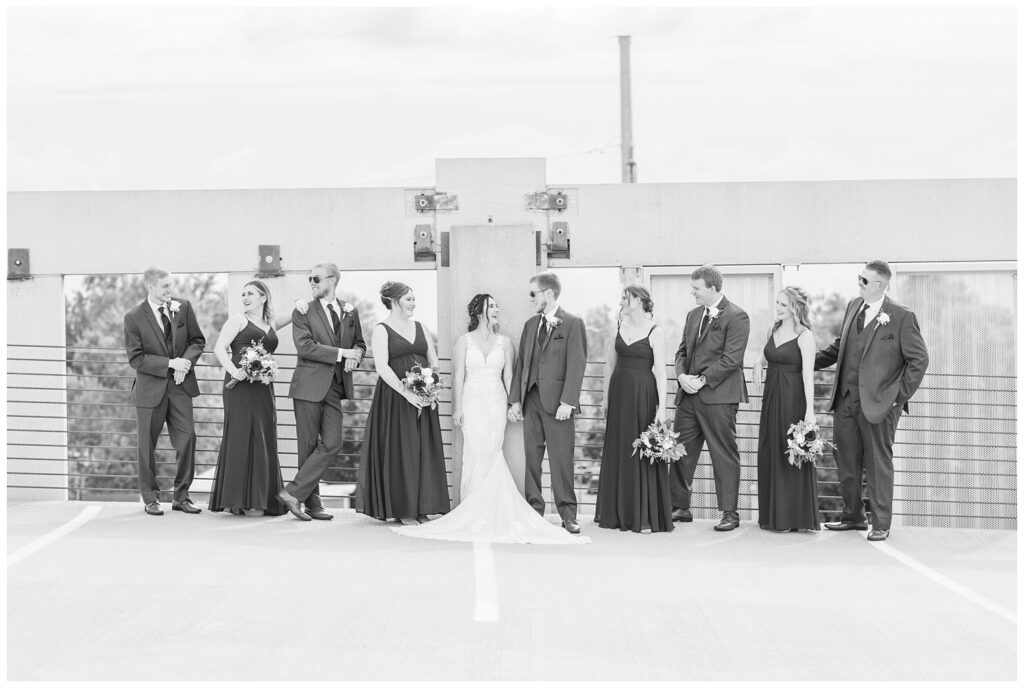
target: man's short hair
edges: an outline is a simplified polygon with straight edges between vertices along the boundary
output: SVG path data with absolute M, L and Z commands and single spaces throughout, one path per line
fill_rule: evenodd
M 693 271 L 690 278 L 694 281 L 702 279 L 708 288 L 714 288 L 720 293 L 722 289 L 723 279 L 721 272 L 713 264 L 705 264 Z
M 886 282 L 890 281 L 893 273 L 889 265 L 885 261 L 877 260 L 873 260 L 865 264 L 866 268 L 884 277 Z
M 536 282 L 540 290 L 552 289 L 556 300 L 560 297 L 561 287 L 560 279 L 552 272 L 542 272 L 535 275 L 531 278 L 531 282 Z
M 143 274 L 144 283 L 148 285 L 154 285 L 159 280 L 169 276 L 169 272 L 159 267 L 153 266 L 149 266 Z
M 325 270 L 327 278 L 333 277 L 336 281 L 336 285 L 340 280 L 340 272 L 336 264 L 332 263 L 322 263 L 314 266 L 314 269 L 319 268 Z

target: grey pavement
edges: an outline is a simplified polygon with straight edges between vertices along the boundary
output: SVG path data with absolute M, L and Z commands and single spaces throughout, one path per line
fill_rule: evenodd
M 581 546 L 475 545 L 401 538 L 386 525 L 342 509 L 331 522 L 204 513 L 194 517 L 170 510 L 162 517 L 145 516 L 139 503 L 8 502 L 7 675 L 8 680 L 287 680 L 419 679 L 530 680 L 1015 680 L 1017 673 L 1016 532 L 900 528 L 882 548 L 865 541 L 862 533 L 775 534 L 746 522 L 734 533 L 714 533 L 711 520 L 679 525 L 673 533 L 644 535 L 600 529 L 588 519 L 581 524 L 593 543 Z M 92 506 L 102 507 L 92 519 L 35 551 L 41 540 Z

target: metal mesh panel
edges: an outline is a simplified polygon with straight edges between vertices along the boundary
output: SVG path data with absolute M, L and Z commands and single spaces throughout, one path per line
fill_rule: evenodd
M 929 350 L 930 365 L 921 388 L 911 402 L 910 414 L 901 419 L 894 450 L 896 472 L 895 509 L 908 525 L 983 528 L 1014 528 L 1016 519 L 1016 273 L 992 271 L 897 272 L 892 285 L 893 299 L 914 310 Z

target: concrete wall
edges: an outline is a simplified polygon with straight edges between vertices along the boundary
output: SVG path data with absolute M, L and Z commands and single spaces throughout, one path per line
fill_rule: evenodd
M 230 311 L 238 310 L 238 289 L 257 269 L 259 244 L 280 244 L 285 277 L 268 280 L 281 309 L 309 291 L 304 278 L 313 264 L 332 259 L 343 270 L 437 270 L 440 355 L 449 358 L 473 284 L 493 288 L 503 305 L 503 330 L 515 340 L 528 314 L 525 303 L 526 280 L 535 269 L 564 267 L 677 266 L 709 261 L 732 266 L 856 262 L 880 255 L 893 262 L 1006 261 L 1016 258 L 1016 187 L 1013 179 L 661 184 L 547 186 L 544 159 L 438 159 L 435 188 L 230 190 L 191 191 L 37 192 L 8 194 L 8 248 L 29 248 L 32 281 L 8 281 L 8 343 L 61 346 L 64 342 L 63 274 L 137 273 L 154 262 L 174 272 L 229 272 Z M 66 430 L 63 405 L 31 402 L 64 400 L 63 349 L 35 351 L 58 362 L 12 363 L 8 384 L 41 388 L 10 393 L 9 418 L 12 427 L 27 428 L 9 433 L 8 455 L 26 457 L 8 462 L 8 481 L 16 485 L 18 470 L 51 475 L 31 484 L 63 487 L 66 450 L 18 443 L 61 444 L 66 434 L 25 434 L 34 429 Z M 569 223 L 572 258 L 549 260 L 543 250 L 539 268 L 526 236 L 532 230 L 546 232 L 553 221 Z M 463 246 L 453 245 L 451 266 L 414 259 L 414 227 L 419 224 L 433 224 L 438 239 L 445 232 Z M 565 212 L 529 209 L 526 196 L 548 190 L 565 190 L 570 200 Z M 415 194 L 436 192 L 457 196 L 457 206 L 428 213 L 416 212 Z M 518 427 L 512 426 L 507 445 L 516 481 L 522 481 Z M 502 256 L 512 228 L 522 255 Z M 57 490 L 11 490 L 12 496 L 61 494 Z M 497 241 L 489 252 L 485 234 L 491 226 Z M 294 351 L 286 334 L 282 352 Z

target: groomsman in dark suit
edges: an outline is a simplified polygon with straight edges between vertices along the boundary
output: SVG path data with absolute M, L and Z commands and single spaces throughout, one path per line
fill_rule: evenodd
M 334 263 L 315 265 L 309 276 L 312 298 L 305 310 L 296 308 L 292 316 L 292 331 L 298 359 L 289 387 L 289 396 L 293 399 L 297 439 L 299 469 L 295 477 L 278 495 L 278 499 L 300 520 L 329 520 L 334 517 L 324 509 L 319 493 L 319 482 L 324 472 L 342 451 L 343 439 L 343 419 L 341 400 L 354 398 L 352 372 L 358 365 L 366 351 L 358 314 L 353 305 L 340 300 L 335 296 L 341 274 Z M 300 502 L 306 506 L 305 513 L 300 508 Z
M 891 527 L 894 480 L 893 445 L 898 422 L 903 412 L 909 412 L 909 401 L 920 385 L 929 362 L 927 349 L 914 313 L 884 296 L 893 274 L 888 264 L 878 259 L 866 264 L 858 277 L 860 296 L 848 304 L 841 334 L 830 346 L 818 352 L 814 366 L 816 371 L 836 363 L 836 372 L 829 407 L 834 413 L 834 453 L 838 469 L 844 506 L 839 522 L 826 523 L 826 528 L 833 530 L 866 530 L 862 477 L 866 470 L 868 499 L 871 504 L 871 530 L 867 540 L 880 541 L 887 539 Z
M 549 459 L 552 492 L 564 529 L 576 535 L 581 529 L 578 523 L 574 476 L 575 425 L 572 414 L 580 412 L 579 399 L 586 366 L 587 344 L 585 324 L 581 319 L 561 308 L 557 302 L 561 289 L 560 280 L 554 273 L 546 272 L 534 276 L 530 282 L 530 298 L 536 312 L 524 325 L 518 354 L 516 358 L 510 392 L 508 417 L 512 422 L 524 420 L 524 439 L 526 459 L 525 498 L 542 516 L 546 507 L 541 486 L 543 456 L 546 448 Z
M 156 267 L 149 267 L 143 277 L 148 294 L 146 300 L 124 316 L 125 345 L 129 363 L 137 374 L 130 393 L 137 413 L 139 489 L 148 515 L 161 515 L 155 456 L 156 443 L 165 423 L 177 457 L 177 470 L 173 486 L 172 509 L 196 515 L 202 510 L 194 506 L 189 495 L 189 489 L 194 477 L 195 434 L 192 399 L 200 394 L 194 367 L 206 344 L 189 301 L 171 298 L 172 280 L 168 272 Z
M 691 291 L 698 305 L 687 314 L 683 336 L 675 357 L 675 370 L 680 387 L 676 396 L 676 413 L 674 427 L 687 454 L 672 466 L 670 473 L 674 521 L 692 522 L 691 503 L 692 483 L 699 457 L 706 440 L 711 459 L 718 505 L 724 516 L 714 530 L 729 531 L 739 526 L 738 501 L 740 477 L 740 460 L 736 437 L 736 420 L 738 405 L 748 400 L 742 366 L 750 328 L 748 314 L 721 295 L 722 275 L 714 265 L 703 265 L 691 274 Z

